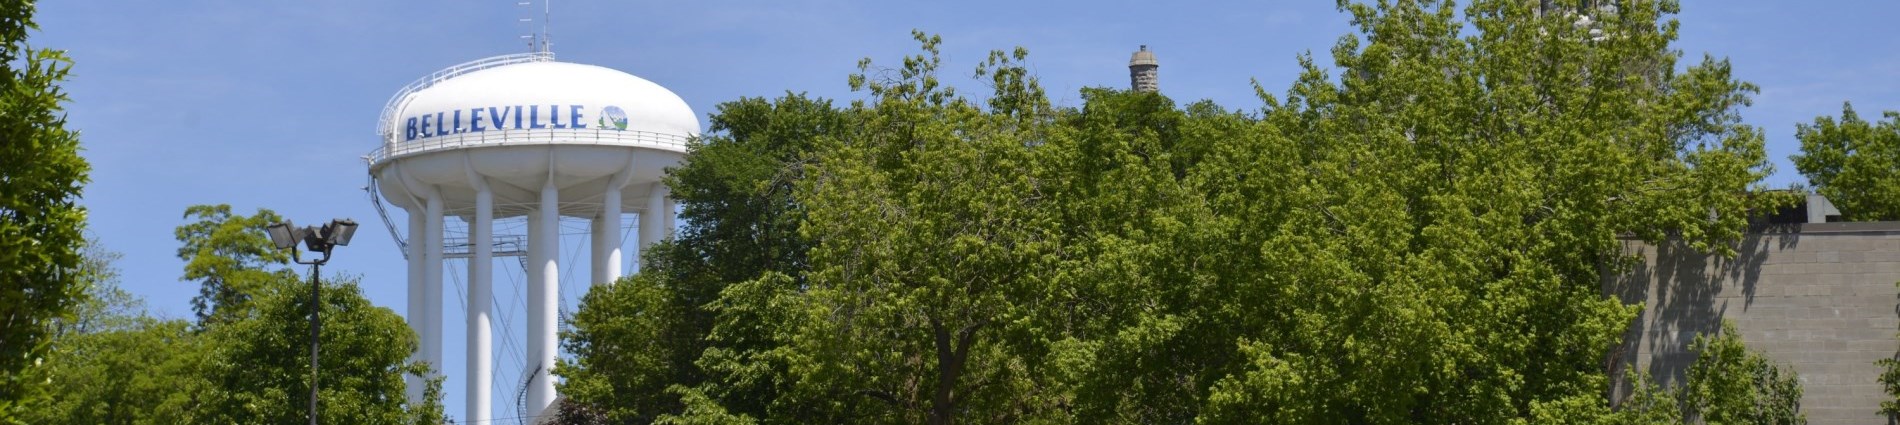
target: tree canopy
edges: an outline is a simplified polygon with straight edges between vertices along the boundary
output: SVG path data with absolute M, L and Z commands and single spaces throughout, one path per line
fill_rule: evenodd
M 429 381 L 423 405 L 411 405 L 405 396 L 404 374 L 426 375 L 430 366 L 408 360 L 418 343 L 415 335 L 396 312 L 373 305 L 360 293 L 357 277 L 332 275 L 323 279 L 320 300 L 312 300 L 308 279 L 285 266 L 286 254 L 272 249 L 263 228 L 278 217 L 267 209 L 248 217 L 231 215 L 229 205 L 199 205 L 187 209 L 187 217 L 197 219 L 178 227 L 182 259 L 187 260 L 185 278 L 202 287 L 195 321 L 153 317 L 139 307 L 137 299 L 117 290 L 119 275 L 109 267 L 116 255 L 96 248 L 86 258 L 90 291 L 73 316 L 61 322 L 43 366 L 27 376 L 38 384 L 27 387 L 33 401 L 23 406 L 22 423 L 49 424 L 301 423 L 308 418 L 310 303 L 318 301 L 322 312 L 319 403 L 324 422 L 378 424 L 441 423 L 440 380 Z
M 78 203 L 90 166 L 79 154 L 78 132 L 66 128 L 64 105 L 69 99 L 60 85 L 67 77 L 72 63 L 63 51 L 28 47 L 27 32 L 36 29 L 33 2 L 18 0 L 0 1 L 0 422 L 12 421 L 19 413 L 24 387 L 23 374 L 39 362 L 47 347 L 49 327 L 54 319 L 64 316 L 84 292 L 80 268 L 85 209 Z
M 1880 122 L 1872 123 L 1861 119 L 1850 104 L 1844 104 L 1839 119 L 1825 116 L 1815 118 L 1812 124 L 1797 125 L 1796 137 L 1801 141 L 1801 153 L 1791 157 L 1797 169 L 1814 184 L 1814 190 L 1831 201 L 1848 221 L 1900 221 L 1900 115 L 1900 113 L 1888 110 Z
M 261 209 L 251 216 L 234 215 L 229 205 L 195 205 L 187 208 L 183 218 L 194 221 L 177 227 L 174 233 L 181 245 L 176 255 L 186 262 L 182 279 L 199 282 L 199 294 L 192 299 L 193 310 L 199 323 L 210 324 L 225 320 L 242 309 L 252 296 L 257 295 L 268 282 L 275 280 L 295 280 L 294 271 L 284 267 L 291 261 L 288 253 L 278 249 L 261 229 L 283 219 L 270 210 Z
M 599 286 L 584 296 L 583 307 L 571 319 L 575 325 L 563 338 L 564 348 L 576 356 L 555 370 L 565 378 L 559 385 L 569 400 L 594 400 L 604 416 L 620 422 L 646 422 L 683 408 L 676 391 L 714 392 L 731 408 L 761 415 L 787 382 L 779 381 L 778 364 L 762 364 L 757 351 L 771 346 L 769 322 L 744 317 L 721 291 L 730 284 L 772 273 L 793 274 L 805 267 L 810 242 L 798 231 L 805 209 L 793 193 L 820 141 L 837 139 L 846 129 L 845 113 L 826 101 L 789 93 L 777 99 L 748 98 L 722 104 L 712 118 L 710 134 L 691 146 L 688 157 L 666 178 L 674 197 L 681 201 L 684 227 L 676 239 L 645 249 L 640 273 L 609 286 Z M 706 338 L 719 319 L 723 338 Z M 626 313 L 638 311 L 640 319 L 627 320 Z M 708 374 L 720 377 L 708 384 Z
M 1727 61 L 1710 58 L 1678 67 L 1673 2 L 1572 3 L 1400 1 L 1341 5 L 1359 31 L 1336 44 L 1330 68 L 1302 55 L 1303 75 L 1279 96 L 1257 85 L 1261 108 L 1237 112 L 1205 101 L 1179 106 L 1161 94 L 1085 88 L 1081 107 L 1053 107 L 1026 65 L 1024 49 L 994 52 L 974 73 L 992 91 L 973 98 L 940 80 L 939 38 L 915 33 L 923 51 L 888 69 L 865 59 L 849 82 L 867 96 L 838 109 L 800 96 L 728 102 L 670 180 L 694 227 L 648 257 L 641 274 L 588 294 L 566 340 L 577 359 L 561 368 L 571 402 L 605 411 L 613 420 L 682 423 L 912 422 L 1517 423 L 1559 419 L 1632 423 L 1671 417 L 1657 409 L 1610 409 L 1614 403 L 1676 407 L 1676 396 L 1656 390 L 1608 401 L 1613 349 L 1639 308 L 1604 295 L 1605 276 L 1630 264 L 1620 238 L 1680 239 L 1705 252 L 1731 254 L 1750 217 L 1788 200 L 1760 194 L 1769 166 L 1760 131 L 1739 121 L 1755 87 L 1732 78 Z
M 270 281 L 243 313 L 210 328 L 202 335 L 210 360 L 195 372 L 207 380 L 212 388 L 202 400 L 200 421 L 211 423 L 295 423 L 307 420 L 307 396 L 309 389 L 309 306 L 312 301 L 309 286 L 294 279 Z M 322 313 L 319 402 L 322 420 L 335 423 L 391 424 L 428 424 L 441 422 L 440 380 L 430 381 L 425 406 L 409 406 L 405 394 L 404 374 L 427 376 L 430 366 L 408 360 L 419 341 L 399 315 L 387 308 L 374 306 L 362 295 L 354 278 L 339 279 L 334 275 L 323 282 L 321 303 Z
M 1757 87 L 1736 79 L 1726 59 L 1680 60 L 1674 0 L 1340 1 L 1354 28 L 1330 49 L 1330 62 L 1300 54 L 1301 75 L 1281 88 L 1255 82 L 1258 107 L 1235 110 L 1206 101 L 1181 104 L 1163 94 L 1087 87 L 1076 106 L 1053 104 L 1032 73 L 1026 48 L 991 52 L 972 72 L 985 91 L 962 91 L 945 80 L 940 37 L 914 32 L 921 51 L 888 64 L 865 58 L 847 81 L 860 98 L 842 104 L 797 93 L 724 102 L 666 183 L 683 206 L 686 226 L 677 238 L 644 250 L 641 273 L 588 292 L 563 335 L 566 423 L 1571 423 L 1800 423 L 1800 386 L 1792 373 L 1746 347 L 1731 326 L 1691 344 L 1698 357 L 1680 388 L 1661 389 L 1639 375 L 1632 392 L 1611 400 L 1611 375 L 1626 372 L 1611 354 L 1640 308 L 1605 294 L 1604 283 L 1633 262 L 1623 240 L 1681 241 L 1702 252 L 1731 256 L 1751 217 L 1789 201 L 1762 190 L 1769 172 L 1762 132 L 1739 118 Z M 190 206 L 176 232 L 184 279 L 198 286 L 191 320 L 152 317 L 118 287 L 111 254 L 85 242 L 78 196 L 88 170 L 61 110 L 69 62 L 60 51 L 27 48 L 31 3 L 0 1 L 0 323 L 0 423 L 290 423 L 305 419 L 310 307 L 323 310 L 322 416 L 337 423 L 441 423 L 440 381 L 431 381 L 421 406 L 406 401 L 403 377 L 435 366 L 409 361 L 417 338 L 394 312 L 367 302 L 352 275 L 327 277 L 317 298 L 263 231 L 276 213 L 235 214 L 229 205 Z M 1870 124 L 1845 105 L 1841 115 L 1800 126 L 1796 167 L 1853 220 L 1900 220 L 1900 112 Z

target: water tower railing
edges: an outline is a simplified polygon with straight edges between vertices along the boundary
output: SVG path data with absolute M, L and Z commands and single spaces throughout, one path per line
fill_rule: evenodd
M 555 60 L 553 52 L 534 52 L 490 57 L 459 64 L 434 72 L 411 83 L 398 90 L 387 102 L 381 113 L 377 133 L 386 140 L 394 135 L 394 115 L 410 98 L 410 94 L 430 87 L 443 81 L 462 75 L 486 69 L 513 64 L 536 62 L 550 62 Z
M 433 137 L 422 141 L 388 143 L 363 157 L 371 164 L 377 164 L 387 160 L 412 154 L 442 150 L 477 147 L 545 145 L 602 145 L 644 147 L 681 152 L 685 152 L 688 137 L 682 135 L 630 130 L 586 129 L 539 129 L 535 130 L 510 130 L 475 132 Z

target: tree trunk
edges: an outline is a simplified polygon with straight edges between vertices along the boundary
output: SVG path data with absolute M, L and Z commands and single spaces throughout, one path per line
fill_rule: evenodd
M 932 425 L 948 425 L 952 423 L 957 410 L 955 392 L 955 385 L 965 366 L 974 335 L 982 323 L 978 322 L 959 329 L 954 336 L 939 320 L 932 318 L 931 324 L 937 352 L 939 378 L 932 399 L 932 404 L 928 422 Z

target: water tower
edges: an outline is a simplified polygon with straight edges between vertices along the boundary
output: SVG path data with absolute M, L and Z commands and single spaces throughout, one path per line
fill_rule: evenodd
M 591 284 L 609 283 L 621 275 L 624 213 L 639 213 L 637 236 L 641 248 L 667 237 L 673 226 L 673 205 L 661 180 L 665 168 L 681 162 L 687 139 L 699 133 L 697 117 L 679 96 L 645 79 L 604 67 L 555 61 L 552 53 L 546 51 L 483 59 L 445 68 L 399 90 L 383 109 L 379 131 L 383 145 L 367 156 L 374 200 L 407 210 L 407 238 L 397 235 L 409 263 L 407 319 L 422 341 L 413 358 L 442 366 L 444 283 L 444 258 L 467 258 L 467 413 L 463 423 L 488 423 L 492 401 L 493 284 L 495 257 L 525 256 L 526 312 L 522 402 L 529 417 L 539 416 L 555 398 L 551 370 L 556 359 L 562 218 L 590 220 Z M 445 218 L 458 218 L 460 235 L 445 232 Z M 496 221 L 526 224 L 496 231 Z M 412 381 L 411 400 L 419 398 L 419 385 Z M 400 227 L 384 216 L 393 235 Z

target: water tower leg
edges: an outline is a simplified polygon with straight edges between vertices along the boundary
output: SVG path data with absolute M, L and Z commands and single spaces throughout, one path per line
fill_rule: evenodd
M 594 270 L 593 284 L 611 284 L 620 277 L 621 257 L 621 240 L 620 225 L 622 196 L 619 188 L 610 186 L 604 193 L 601 212 L 593 224 L 594 246 L 594 257 L 592 263 Z
M 529 383 L 519 391 L 525 391 L 527 395 L 509 394 L 510 400 L 517 398 L 526 403 L 521 414 L 531 419 L 540 412 L 534 405 L 536 386 L 533 381 L 541 379 L 541 373 L 535 360 L 539 358 L 538 336 L 542 315 L 541 288 L 545 285 L 544 270 L 541 265 L 551 257 L 541 235 L 543 220 L 537 209 L 526 215 L 528 238 L 528 259 L 524 266 L 527 277 L 527 291 L 525 295 L 526 318 L 525 338 L 526 344 L 523 348 L 526 356 L 523 360 L 522 380 Z
M 678 209 L 677 201 L 670 197 L 670 189 L 663 191 L 662 199 L 663 201 L 662 216 L 662 235 L 661 239 L 667 239 L 672 237 L 676 227 L 676 213 Z M 664 188 L 663 183 L 660 187 Z
M 649 247 L 653 244 L 664 239 L 670 230 L 671 214 L 667 200 L 669 192 L 664 183 L 654 183 L 651 194 L 647 200 L 645 209 L 639 215 L 639 232 L 640 254 L 644 257 Z
M 604 209 L 589 221 L 590 260 L 589 264 L 590 270 L 589 283 L 595 286 L 602 284 L 605 276 L 604 269 L 604 254 L 602 241 L 604 240 L 602 223 L 605 213 Z
M 422 241 L 426 233 L 425 220 L 421 213 L 411 210 L 409 214 L 408 243 L 406 251 L 408 266 L 408 295 L 406 317 L 408 323 L 419 338 L 425 334 L 423 319 L 426 315 L 425 293 L 423 288 L 425 263 Z M 405 375 L 406 392 L 410 403 L 416 405 L 421 403 L 424 391 L 422 378 L 414 375 Z M 423 352 L 420 343 L 411 354 L 410 361 L 423 361 Z
M 490 421 L 492 393 L 492 337 L 490 312 L 492 303 L 492 265 L 493 193 L 476 177 L 477 188 L 474 219 L 470 224 L 469 237 L 472 255 L 469 265 L 467 348 L 467 385 L 466 414 L 462 422 L 470 424 L 486 424 Z
M 542 190 L 538 210 L 534 213 L 536 221 L 530 230 L 530 238 L 540 243 L 530 247 L 532 260 L 530 267 L 540 271 L 530 281 L 528 339 L 531 365 L 536 371 L 528 390 L 528 416 L 539 416 L 555 397 L 551 374 L 556 352 L 557 304 L 559 300 L 558 266 L 559 244 L 559 219 L 558 190 L 551 178 Z M 533 255 L 538 247 L 540 255 Z
M 443 219 L 443 202 L 439 193 L 430 192 L 426 201 L 426 231 L 423 239 L 425 268 L 424 267 L 425 314 L 423 321 L 426 334 L 419 335 L 424 358 L 434 370 L 430 377 L 440 376 L 443 368 L 442 353 L 444 312 L 443 311 Z

